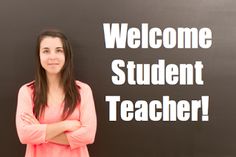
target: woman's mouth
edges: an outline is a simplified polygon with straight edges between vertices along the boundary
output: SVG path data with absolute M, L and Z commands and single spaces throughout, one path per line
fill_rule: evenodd
M 48 65 L 59 65 L 59 63 L 48 63 Z

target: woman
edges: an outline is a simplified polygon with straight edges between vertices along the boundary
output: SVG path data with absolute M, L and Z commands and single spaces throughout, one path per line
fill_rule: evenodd
M 96 115 L 92 91 L 88 85 L 79 81 L 75 81 L 73 75 L 73 57 L 71 48 L 68 40 L 62 32 L 55 30 L 46 30 L 40 34 L 37 41 L 36 58 L 35 81 L 26 84 L 21 87 L 18 94 L 16 121 L 17 133 L 22 144 L 27 144 L 25 157 L 88 157 L 89 155 L 86 145 L 93 143 L 96 131 Z

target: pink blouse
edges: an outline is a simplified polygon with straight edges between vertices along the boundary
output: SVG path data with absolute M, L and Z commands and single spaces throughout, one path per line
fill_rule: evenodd
M 81 96 L 81 102 L 77 106 L 73 113 L 66 119 L 71 120 L 79 120 L 82 126 L 77 130 L 70 132 L 66 132 L 67 140 L 68 138 L 69 145 L 62 145 L 49 142 L 45 142 L 47 124 L 53 123 L 61 121 L 61 117 L 63 110 L 64 104 L 56 105 L 49 106 L 45 108 L 44 116 L 39 119 L 40 124 L 32 124 L 30 125 L 25 122 L 21 120 L 21 114 L 25 112 L 33 115 L 33 105 L 34 107 L 33 98 L 33 93 L 32 82 L 24 85 L 20 89 L 18 95 L 17 109 L 16 116 L 16 122 L 17 132 L 20 140 L 22 144 L 27 144 L 25 157 L 89 157 L 88 149 L 87 148 L 87 144 L 90 144 L 94 142 L 97 124 L 96 115 L 93 97 L 91 89 L 88 85 L 77 80 L 76 83 L 80 87 L 79 91 Z

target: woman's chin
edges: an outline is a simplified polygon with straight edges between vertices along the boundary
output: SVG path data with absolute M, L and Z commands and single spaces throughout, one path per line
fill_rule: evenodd
M 48 76 L 52 76 L 57 75 L 59 76 L 60 75 L 60 71 L 59 70 L 57 71 L 48 71 L 46 72 Z

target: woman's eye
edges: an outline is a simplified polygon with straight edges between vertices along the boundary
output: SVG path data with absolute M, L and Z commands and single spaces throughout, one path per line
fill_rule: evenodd
M 43 50 L 44 55 L 45 54 L 49 53 L 49 51 L 47 50 Z
M 63 50 L 59 49 L 55 52 L 62 53 L 63 53 Z

